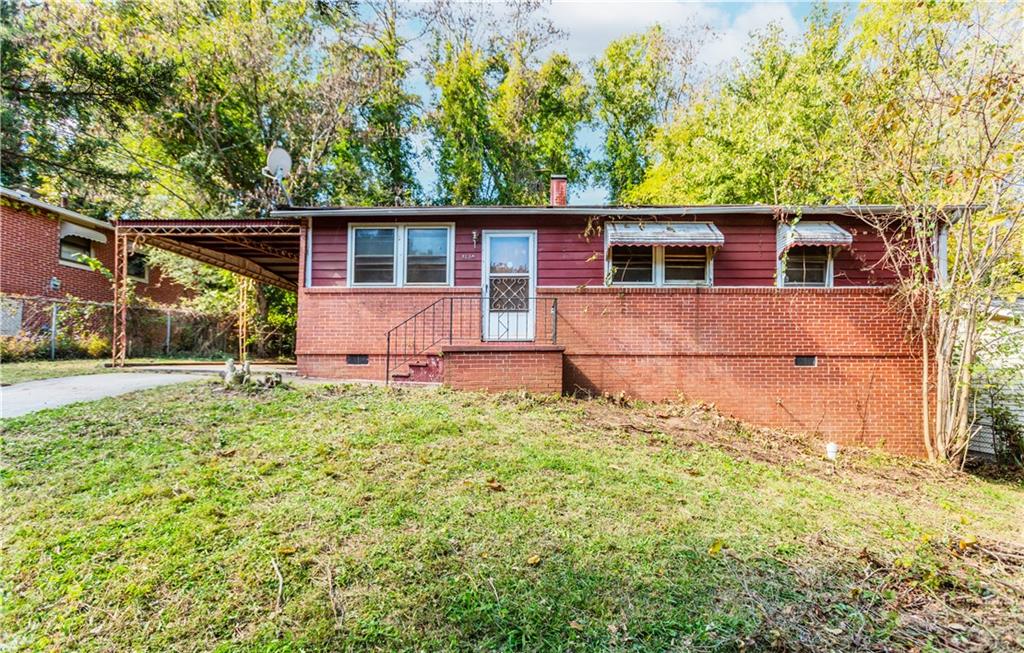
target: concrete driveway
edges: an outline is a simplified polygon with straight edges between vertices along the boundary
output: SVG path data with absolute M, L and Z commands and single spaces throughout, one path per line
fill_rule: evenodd
M 73 376 L 26 382 L 0 388 L 0 417 L 7 418 L 78 402 L 91 401 L 124 394 L 139 390 L 197 380 L 202 377 L 195 374 L 169 373 L 150 373 L 132 372 Z

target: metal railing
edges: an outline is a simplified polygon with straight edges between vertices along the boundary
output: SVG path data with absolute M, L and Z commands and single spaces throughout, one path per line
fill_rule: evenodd
M 527 342 L 557 344 L 557 298 L 550 297 L 508 298 L 486 298 L 474 295 L 441 297 L 393 327 L 386 333 L 385 384 L 390 383 L 392 375 L 408 364 L 440 346 L 447 345 L 492 342 Z

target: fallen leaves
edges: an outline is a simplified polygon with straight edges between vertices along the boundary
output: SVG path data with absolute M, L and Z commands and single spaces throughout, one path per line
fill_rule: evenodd
M 718 555 L 725 546 L 725 542 L 719 538 L 714 540 L 708 549 L 708 555 L 713 557 Z
M 976 536 L 972 534 L 967 534 L 960 538 L 957 544 L 958 548 L 961 552 L 978 545 L 978 540 Z

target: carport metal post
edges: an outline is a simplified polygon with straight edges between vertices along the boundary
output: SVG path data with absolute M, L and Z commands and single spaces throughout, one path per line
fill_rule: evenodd
M 114 289 L 112 343 L 112 367 L 123 367 L 125 363 L 127 344 L 127 306 L 128 298 L 126 274 L 128 253 L 127 235 L 123 231 L 118 223 L 115 224 Z
M 51 306 L 50 352 L 50 356 L 51 360 L 55 360 L 58 322 L 58 305 L 55 301 Z
M 166 313 L 166 323 L 165 344 L 164 349 L 166 355 L 170 356 L 171 340 L 171 323 L 172 319 L 170 309 Z

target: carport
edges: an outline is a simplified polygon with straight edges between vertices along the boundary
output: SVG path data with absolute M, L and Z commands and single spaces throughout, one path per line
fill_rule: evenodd
M 124 366 L 127 347 L 128 278 L 127 269 L 129 255 L 136 247 L 149 246 L 169 251 L 237 274 L 255 281 L 294 291 L 298 288 L 303 268 L 305 224 L 297 219 L 259 219 L 255 220 L 121 220 L 115 222 L 114 309 L 112 348 L 113 366 Z

